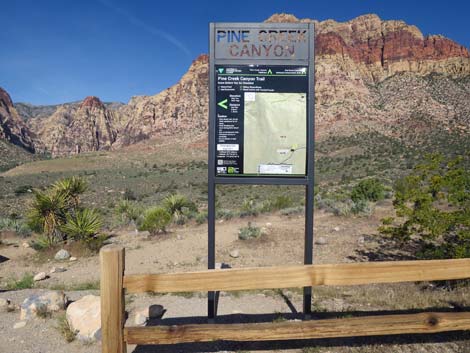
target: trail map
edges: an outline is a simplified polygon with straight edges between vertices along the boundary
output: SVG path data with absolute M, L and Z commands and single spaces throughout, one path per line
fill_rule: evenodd
M 279 176 L 302 177 L 306 175 L 308 68 L 300 66 L 284 66 L 244 65 L 228 66 L 216 65 L 216 176 Z
M 244 173 L 277 174 L 305 174 L 306 152 L 306 94 L 300 93 L 251 93 L 245 92 L 244 124 L 244 149 L 251 152 L 245 155 L 243 167 Z

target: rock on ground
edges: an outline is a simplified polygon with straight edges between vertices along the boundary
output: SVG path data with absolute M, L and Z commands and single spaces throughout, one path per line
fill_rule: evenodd
M 37 315 L 38 309 L 44 310 L 47 312 L 55 312 L 64 309 L 67 301 L 67 298 L 63 292 L 55 291 L 50 291 L 40 295 L 34 294 L 26 298 L 21 305 L 20 320 L 25 320 L 30 319 Z
M 89 342 L 93 342 L 101 339 L 101 328 L 100 305 L 100 297 L 93 295 L 87 295 L 69 305 L 66 312 L 66 317 L 72 329 L 77 331 L 77 339 L 82 342 L 86 343 Z
M 70 254 L 67 250 L 63 249 L 61 249 L 54 255 L 55 260 L 65 260 L 69 259 L 71 255 Z
M 37 274 L 36 274 L 33 279 L 35 281 L 40 281 L 46 279 L 47 276 L 45 272 L 41 272 Z
M 320 245 L 324 245 L 328 244 L 328 240 L 327 239 L 323 237 L 319 237 L 315 242 L 315 244 Z

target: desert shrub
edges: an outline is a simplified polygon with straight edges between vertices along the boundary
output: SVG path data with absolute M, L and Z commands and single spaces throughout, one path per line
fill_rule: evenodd
M 197 224 L 202 224 L 206 222 L 207 222 L 208 215 L 207 211 L 203 211 L 196 214 L 195 220 Z
M 305 210 L 305 208 L 301 206 L 296 206 L 298 207 L 293 207 L 285 208 L 280 211 L 281 214 L 287 216 L 295 215 L 303 213 Z
M 126 188 L 123 195 L 123 199 L 125 200 L 132 201 L 136 201 L 137 199 L 137 197 L 135 193 L 131 189 L 127 188 Z
M 142 214 L 142 210 L 137 203 L 130 201 L 126 199 L 121 199 L 114 209 L 114 212 L 119 219 L 122 224 L 128 224 L 131 222 L 137 223 Z
M 441 155 L 431 155 L 413 169 L 412 173 L 395 183 L 395 198 L 393 202 L 400 223 L 396 226 L 384 224 L 379 230 L 383 233 L 391 236 L 402 244 L 418 239 L 421 247 L 416 255 L 420 258 L 463 258 L 470 257 L 470 172 L 464 163 L 469 161 L 461 157 L 446 162 Z
M 156 234 L 160 232 L 166 232 L 166 228 L 171 221 L 171 215 L 166 208 L 160 207 L 155 207 L 146 211 L 143 218 L 142 223 L 139 229 L 143 231 L 148 231 L 152 234 Z
M 229 220 L 233 218 L 235 216 L 234 212 L 228 209 L 217 209 L 216 212 L 216 218 L 219 219 Z
M 239 228 L 238 237 L 241 240 L 246 240 L 250 239 L 257 238 L 261 235 L 261 230 L 260 228 L 256 226 L 251 224 L 251 222 L 250 221 L 246 227 Z
M 28 212 L 27 216 L 28 222 L 28 226 L 33 230 L 46 236 L 50 245 L 52 245 L 63 239 L 59 228 L 65 223 L 67 208 L 67 200 L 64 194 L 53 192 L 46 192 L 34 191 L 34 198 L 31 207 Z
M 260 213 L 253 199 L 245 199 L 242 204 L 239 214 L 240 214 L 240 217 L 256 216 Z
M 9 290 L 16 290 L 29 289 L 33 287 L 34 285 L 34 278 L 32 274 L 28 273 L 26 273 L 19 279 L 11 279 L 7 281 L 6 289 Z
M 385 195 L 385 188 L 383 184 L 379 180 L 375 179 L 366 179 L 361 181 L 356 185 L 353 188 L 351 192 L 351 199 L 355 202 L 362 200 L 371 201 L 375 202 L 384 199 Z
M 177 224 L 180 218 L 185 218 L 185 214 L 189 212 L 197 212 L 197 207 L 195 203 L 189 200 L 186 196 L 179 194 L 173 194 L 166 197 L 163 201 L 163 206 L 174 219 Z
M 374 203 L 371 202 L 366 200 L 357 200 L 355 203 L 354 201 L 350 211 L 354 214 L 360 214 L 369 216 L 373 214 L 374 208 Z
M 85 208 L 77 210 L 74 214 L 67 214 L 65 224 L 60 227 L 61 230 L 67 238 L 83 242 L 89 249 L 97 251 L 103 244 L 107 237 L 99 234 L 102 227 L 102 221 L 101 217 L 97 211 L 92 209 Z
M 28 193 L 32 192 L 33 188 L 31 185 L 21 185 L 17 187 L 16 187 L 14 191 L 15 195 L 19 195 Z
M 27 212 L 28 227 L 42 235 L 35 242 L 36 249 L 43 249 L 54 245 L 69 238 L 86 242 L 84 243 L 95 242 L 98 238 L 98 232 L 102 225 L 101 219 L 96 211 L 82 208 L 80 202 L 80 195 L 86 191 L 88 187 L 87 182 L 82 177 L 72 177 L 59 180 L 53 184 L 45 191 L 33 191 L 34 197 L 32 202 Z
M 65 314 L 61 314 L 57 319 L 57 325 L 56 327 L 57 329 L 65 339 L 68 343 L 69 343 L 75 340 L 77 333 L 77 331 L 72 328 L 67 319 Z
M 323 198 L 316 196 L 316 204 L 318 208 L 326 211 L 332 213 L 337 216 L 346 216 L 350 215 L 352 211 L 352 207 L 354 203 L 351 200 L 341 201 L 336 200 L 327 198 L 323 199 Z
M 84 193 L 88 189 L 88 185 L 85 179 L 80 177 L 72 176 L 73 177 L 66 178 L 59 180 L 52 185 L 52 192 L 63 196 L 67 204 L 72 207 L 75 208 L 79 207 L 80 199 L 79 200 L 80 195 Z
M 294 203 L 291 197 L 289 196 L 283 195 L 279 195 L 273 199 L 273 203 L 272 204 L 275 210 L 279 210 L 287 208 L 292 206 Z
M 12 218 L 0 218 L 0 231 L 10 231 L 14 232 L 23 237 L 26 237 L 31 235 L 31 229 L 26 223 L 20 219 Z

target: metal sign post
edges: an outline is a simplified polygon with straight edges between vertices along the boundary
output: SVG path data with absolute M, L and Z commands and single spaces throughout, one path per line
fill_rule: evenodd
M 210 23 L 209 118 L 208 208 L 208 269 L 215 269 L 215 205 L 217 184 L 267 185 L 302 185 L 306 186 L 304 264 L 313 264 L 313 213 L 314 191 L 314 23 Z M 208 292 L 208 316 L 215 319 L 217 307 L 216 292 Z M 303 311 L 307 317 L 311 312 L 311 287 L 305 287 Z

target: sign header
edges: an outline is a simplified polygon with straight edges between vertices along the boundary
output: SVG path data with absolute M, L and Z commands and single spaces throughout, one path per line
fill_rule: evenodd
M 267 23 L 249 27 L 232 24 L 215 25 L 215 59 L 259 60 L 274 60 L 278 59 L 289 60 L 308 60 L 309 56 L 309 32 L 308 27 L 304 24 L 279 24 Z

